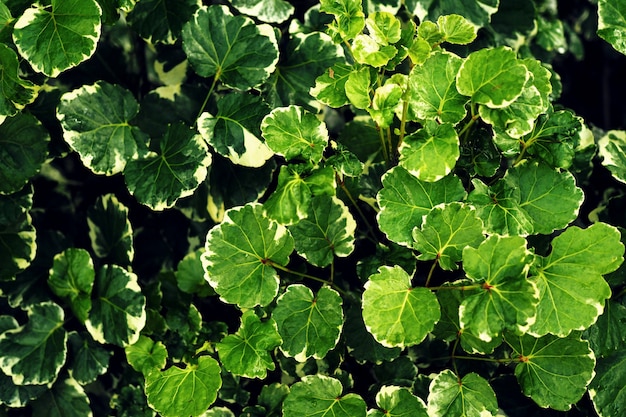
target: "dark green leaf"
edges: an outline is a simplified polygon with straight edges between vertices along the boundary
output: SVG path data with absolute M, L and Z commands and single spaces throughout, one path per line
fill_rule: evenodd
M 174 43 L 179 36 L 184 24 L 189 21 L 198 7 L 198 2 L 194 0 L 139 0 L 127 17 L 129 23 L 132 28 L 136 30 L 139 35 L 151 43 Z
M 105 258 L 120 266 L 130 266 L 134 256 L 133 237 L 133 231 L 128 216 L 128 208 L 121 204 L 113 194 L 108 194 L 98 198 L 93 206 L 88 209 L 87 216 L 87 220 L 92 248 L 95 254 L 100 258 Z
M 231 4 L 241 12 L 248 15 L 257 17 L 261 21 L 272 23 L 281 23 L 288 19 L 290 15 L 294 12 L 294 6 L 284 0 L 233 0 Z
M 77 248 L 71 248 L 55 256 L 53 265 L 48 278 L 48 284 L 52 290 L 56 295 L 69 301 L 72 311 L 83 324 L 86 321 L 92 305 L 91 299 L 91 295 L 95 278 L 95 274 L 94 265 L 89 253 L 85 250 Z
M 594 405 L 596 412 L 601 416 L 618 416 L 623 415 L 626 411 L 626 401 L 624 389 L 626 382 L 626 353 L 623 349 L 615 352 L 613 355 L 598 360 L 595 370 L 596 374 L 589 387 L 589 394 Z
M 32 403 L 33 415 L 52 417 L 78 417 L 91 416 L 92 412 L 89 399 L 83 388 L 77 381 L 71 378 L 57 381 L 52 388 L 39 397 Z
M 5 44 L 0 44 L 0 89 L 2 93 L 0 96 L 0 123 L 8 116 L 13 116 L 26 105 L 34 101 L 37 95 L 37 89 L 35 85 L 29 81 L 21 79 L 18 72 L 19 67 L 17 54 Z M 3 3 L 0 3 L 0 10 L 5 7 Z M 0 19 L 0 26 L 2 22 Z
M 97 343 L 85 332 L 78 333 L 72 332 L 69 336 L 69 351 L 71 360 L 69 361 L 70 369 L 69 373 L 72 378 L 82 385 L 86 385 L 94 381 L 108 370 L 109 362 L 112 353 Z

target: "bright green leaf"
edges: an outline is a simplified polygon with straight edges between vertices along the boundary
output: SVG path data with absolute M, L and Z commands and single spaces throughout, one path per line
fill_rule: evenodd
M 181 123 L 170 126 L 165 134 L 158 142 L 158 150 L 147 154 L 144 158 L 129 161 L 124 171 L 124 176 L 129 190 L 140 202 L 155 210 L 163 210 L 174 205 L 178 199 L 191 195 L 198 186 L 207 177 L 207 169 L 211 163 L 212 159 L 204 139 L 193 130 Z
M 376 402 L 380 410 L 376 410 L 368 412 L 368 417 L 428 417 L 426 406 L 422 400 L 411 393 L 409 389 L 397 386 L 382 386 L 376 396 Z
M 146 323 L 146 312 L 145 308 L 146 300 L 139 287 L 136 275 L 116 265 L 105 265 L 96 275 L 91 311 L 85 324 L 88 331 L 95 340 L 101 343 L 111 343 L 122 347 L 133 344 L 138 340 L 140 332 Z
M 472 42 L 477 37 L 477 31 L 474 25 L 461 15 L 457 14 L 447 14 L 449 15 L 440 16 L 437 20 L 437 24 L 443 36 L 443 41 L 455 44 L 460 44 L 464 45 Z
M 160 371 L 166 364 L 168 353 L 164 344 L 160 342 L 156 342 L 144 335 L 140 335 L 137 341 L 133 344 L 125 346 L 125 352 L 128 363 L 132 366 L 132 368 L 146 376 L 153 371 Z
M 372 100 L 371 106 L 366 109 L 378 127 L 382 129 L 387 128 L 393 123 L 395 111 L 403 94 L 402 88 L 396 84 L 392 83 L 388 83 L 374 90 L 374 96 Z
M 128 218 L 128 208 L 121 204 L 113 194 L 108 194 L 98 198 L 93 206 L 88 209 L 87 214 L 87 221 L 89 228 L 89 234 L 93 251 L 100 258 L 106 258 L 111 260 L 116 264 L 122 266 L 130 266 L 134 256 L 133 237 L 133 232 L 132 227 Z
M 312 193 L 303 176 L 288 165 L 283 165 L 280 169 L 278 177 L 276 189 L 264 204 L 266 210 L 269 217 L 281 224 L 288 225 L 296 223 L 307 216 L 308 208 L 310 204 Z
M 275 108 L 263 120 L 261 124 L 261 130 L 267 144 L 273 151 L 289 160 L 297 158 L 303 158 L 314 163 L 319 162 L 328 143 L 329 137 L 325 124 L 314 115 L 303 108 L 298 106 L 292 106 Z
M 401 23 L 399 19 L 390 12 L 379 12 L 370 13 L 366 19 L 366 26 L 370 35 L 378 44 L 382 45 L 395 44 L 401 39 Z
M 450 370 L 444 370 L 435 377 L 430 385 L 428 400 L 428 409 L 429 415 L 441 417 L 476 417 L 495 416 L 498 410 L 498 406 L 495 394 L 487 381 L 476 373 L 470 373 L 460 378 Z
M 3 91 L 0 95 L 0 123 L 8 116 L 13 116 L 26 105 L 34 101 L 37 96 L 37 87 L 29 81 L 21 79 L 18 72 L 19 67 L 17 54 L 5 44 L 0 44 L 0 91 Z M 0 3 L 0 7 L 2 7 L 3 3 Z
M 598 141 L 599 153 L 602 158 L 602 165 L 610 171 L 614 178 L 621 182 L 626 183 L 626 131 L 614 130 L 610 130 Z
M 201 258 L 206 271 L 205 278 L 224 301 L 244 307 L 265 306 L 273 300 L 278 291 L 279 279 L 273 264 L 286 265 L 294 248 L 293 239 L 286 228 L 267 218 L 260 204 L 249 204 L 242 207 L 237 207 L 226 211 L 223 222 L 209 231 L 206 241 L 205 252 Z
M 436 297 L 429 289 L 421 287 L 411 288 L 411 277 L 401 268 L 397 266 L 392 267 L 382 266 L 377 273 L 369 277 L 362 297 L 363 319 L 368 330 L 378 342 L 387 347 L 404 347 L 419 344 L 433 328 L 440 317 L 440 307 Z
M 335 64 L 321 75 L 316 78 L 315 86 L 310 89 L 309 93 L 319 101 L 326 105 L 334 108 L 338 108 L 349 103 L 346 93 L 346 83 L 351 73 L 351 66 L 343 64 Z
M 365 16 L 363 12 L 362 0 L 320 0 L 320 11 L 334 15 L 335 19 L 335 23 L 330 26 L 330 30 L 339 34 L 342 40 L 350 40 L 357 36 L 365 27 Z
M 324 286 L 315 294 L 306 286 L 299 284 L 289 285 L 283 294 L 278 298 L 276 307 L 272 313 L 272 317 L 276 322 L 283 343 L 280 348 L 287 356 L 292 357 L 299 362 L 303 362 L 310 357 L 318 359 L 323 358 L 338 342 L 343 324 L 342 300 L 340 295 L 334 290 Z
M 518 337 L 507 336 L 506 340 L 513 350 L 512 356 L 520 360 L 515 369 L 515 374 L 524 394 L 530 397 L 541 407 L 549 407 L 557 410 L 566 411 L 581 398 L 594 375 L 595 358 L 586 341 L 580 340 L 576 335 L 563 338 L 549 335 L 537 339 L 528 335 Z
M 232 93 L 224 96 L 217 102 L 217 112 L 215 116 L 207 112 L 202 113 L 197 123 L 199 132 L 218 153 L 230 159 L 233 163 L 249 167 L 261 167 L 274 155 L 260 137 L 261 132 L 259 126 L 263 117 L 269 113 L 269 108 L 260 97 L 245 93 Z
M 477 247 L 485 238 L 483 234 L 483 223 L 477 216 L 476 211 L 473 207 L 456 202 L 441 204 L 432 209 L 424 218 L 422 225 L 413 229 L 414 246 L 420 253 L 418 260 L 436 260 L 442 269 L 449 270 L 457 269 L 456 262 L 461 261 L 463 249 L 468 246 Z
M 458 134 L 451 123 L 438 124 L 434 123 L 428 123 L 421 129 L 405 137 L 404 141 L 400 149 L 400 160 L 399 164 L 421 180 L 426 181 L 437 181 L 449 174 L 454 167 L 460 155 L 459 142 Z
M 472 53 L 464 60 L 457 75 L 457 88 L 460 94 L 471 97 L 473 102 L 486 105 L 491 108 L 499 108 L 508 106 L 520 96 L 530 74 L 527 68 L 517 59 L 514 50 L 504 47 L 482 49 Z
M 216 400 L 218 391 L 222 385 L 222 380 L 220 374 L 220 367 L 217 361 L 209 356 L 200 356 L 196 364 L 188 364 L 184 369 L 177 366 L 172 366 L 166 370 L 152 372 L 146 376 L 145 391 L 149 405 L 164 417 L 177 417 L 183 415 L 196 417 L 201 415 Z
M 270 318 L 262 322 L 252 309 L 242 314 L 240 326 L 236 333 L 226 336 L 216 346 L 220 360 L 226 370 L 233 374 L 250 378 L 266 378 L 268 370 L 272 371 L 276 368 L 270 352 L 282 343 L 274 318 Z
M 264 22 L 273 23 L 281 23 L 288 19 L 294 11 L 294 6 L 284 0 L 233 0 L 232 5 L 242 13 L 253 16 Z
M 128 161 L 146 156 L 149 137 L 137 127 L 130 124 L 131 120 L 137 115 L 139 107 L 137 102 L 129 91 L 119 86 L 110 84 L 102 81 L 92 85 L 86 85 L 63 95 L 57 111 L 64 133 L 64 139 L 79 155 L 84 165 L 97 174 L 112 175 L 123 171 Z
M 283 405 L 283 417 L 311 417 L 327 415 L 337 417 L 366 417 L 366 405 L 363 399 L 359 395 L 350 393 L 351 394 L 342 395 L 343 388 L 339 380 L 323 375 L 320 374 L 316 375 L 310 375 L 303 377 L 301 381 L 291 386 L 290 392 L 285 399 Z
M 77 381 L 72 378 L 67 378 L 58 381 L 48 390 L 34 401 L 32 404 L 33 415 L 52 417 L 77 417 L 92 416 L 92 412 L 89 399 L 83 387 Z
M 377 200 L 380 210 L 377 217 L 380 229 L 394 242 L 407 246 L 412 245 L 412 228 L 421 226 L 423 217 L 435 206 L 442 203 L 448 203 L 462 200 L 465 195 L 465 190 L 459 178 L 453 175 L 447 176 L 435 182 L 426 182 L 419 179 L 400 166 L 392 168 L 382 178 L 383 187 L 377 195 Z
M 191 19 L 198 6 L 198 2 L 194 0 L 139 0 L 127 17 L 128 22 L 133 29 L 143 38 L 152 44 L 161 43 L 173 44 L 179 38 L 183 25 Z
M 77 248 L 71 248 L 55 256 L 53 265 L 48 278 L 48 284 L 52 290 L 56 295 L 69 301 L 72 311 L 83 324 L 86 321 L 92 305 L 91 299 L 91 295 L 95 278 L 94 264 L 89 254 L 86 250 Z
M 432 50 L 430 45 L 428 41 L 419 36 L 413 40 L 413 42 L 409 45 L 408 52 L 409 57 L 414 65 L 421 65 L 427 60 L 430 55 Z
M 364 34 L 360 34 L 355 37 L 352 47 L 352 51 L 355 59 L 358 63 L 369 65 L 376 68 L 384 66 L 396 55 L 397 50 L 394 46 L 388 45 L 381 46 L 370 36 Z
M 626 393 L 624 389 L 626 385 L 626 352 L 622 349 L 605 358 L 599 358 L 595 370 L 596 374 L 589 387 L 589 395 L 596 411 L 601 416 L 620 416 L 626 414 Z
M 182 292 L 192 294 L 196 293 L 202 297 L 215 294 L 204 278 L 204 269 L 201 260 L 201 256 L 204 251 L 204 247 L 200 249 L 189 253 L 179 262 L 175 274 L 178 287 Z
M 96 343 L 86 332 L 77 333 L 76 331 L 69 334 L 69 357 L 71 357 L 69 375 L 82 385 L 86 385 L 95 381 L 97 377 L 103 374 L 107 371 L 112 353 L 101 345 Z
M 597 34 L 603 39 L 613 46 L 619 53 L 626 54 L 626 3 L 622 0 L 599 0 L 598 5 L 598 25 Z
M 68 336 L 63 326 L 64 318 L 64 312 L 58 305 L 51 302 L 45 302 L 30 306 L 26 309 L 29 320 L 25 325 L 6 331 L 0 335 L 0 367 L 4 373 L 10 375 L 15 385 L 42 384 L 48 384 L 55 381 L 60 370 L 66 361 Z
M 360 109 L 366 109 L 370 107 L 371 101 L 370 93 L 371 89 L 370 87 L 371 79 L 370 70 L 368 67 L 364 67 L 358 70 L 353 70 L 348 76 L 348 78 L 345 84 L 345 93 L 351 104 Z
M 25 11 L 15 24 L 13 34 L 13 38 L 20 54 L 25 57 L 34 69 L 50 77 L 56 77 L 62 72 L 77 65 L 90 58 L 95 51 L 101 33 L 101 10 L 96 0 L 51 0 L 51 6 L 47 7 L 37 4 Z
M 540 336 L 550 333 L 559 336 L 566 336 L 573 330 L 583 330 L 595 322 L 604 309 L 605 300 L 611 296 L 610 288 L 602 276 L 617 269 L 623 260 L 624 247 L 620 240 L 620 233 L 615 227 L 602 223 L 596 223 L 586 229 L 581 229 L 573 225 L 552 241 L 552 252 L 546 257 L 536 257 L 534 279 L 540 291 L 540 302 L 537 308 L 537 318 L 535 324 L 529 329 L 532 334 Z
M 278 49 L 276 37 L 272 28 L 267 25 L 255 25 L 252 20 L 243 16 L 233 16 L 228 10 L 226 6 L 212 5 L 198 9 L 191 20 L 184 25 L 182 30 L 183 48 L 192 66 L 198 75 L 205 77 L 214 76 L 226 85 L 241 90 L 248 90 L 263 83 L 275 69 L 278 58 Z
M 371 333 L 367 330 L 363 320 L 362 311 L 359 305 L 352 305 L 347 309 L 342 336 L 348 349 L 351 357 L 360 362 L 368 361 L 372 363 L 379 364 L 385 361 L 390 361 L 400 356 L 401 349 L 399 347 L 391 348 L 386 347 L 377 342 Z

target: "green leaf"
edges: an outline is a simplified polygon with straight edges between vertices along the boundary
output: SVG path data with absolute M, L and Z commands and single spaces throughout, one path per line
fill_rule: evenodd
M 21 191 L 7 196 L 0 194 L 0 245 L 3 249 L 0 253 L 0 282 L 14 280 L 19 272 L 27 268 L 35 258 L 37 246 L 36 241 L 36 232 L 29 213 L 33 203 L 33 188 L 25 185 Z
M 589 395 L 596 411 L 601 416 L 618 416 L 623 415 L 626 411 L 626 401 L 624 387 L 626 384 L 626 352 L 622 349 L 605 358 L 599 358 L 595 370 L 596 374 L 589 387 Z
M 371 105 L 372 106 L 366 109 L 379 128 L 388 128 L 393 122 L 395 111 L 399 104 L 403 94 L 402 88 L 398 85 L 393 83 L 388 83 L 375 90 Z
M 473 207 L 456 202 L 437 205 L 426 215 L 420 228 L 415 227 L 412 232 L 415 242 L 413 247 L 421 252 L 417 259 L 424 260 L 436 260 L 442 269 L 449 270 L 457 269 L 456 262 L 461 261 L 463 249 L 468 246 L 477 247 L 484 239 L 482 222 L 477 216 L 476 211 Z
M 95 51 L 101 33 L 101 10 L 96 0 L 50 0 L 50 7 L 44 7 L 38 4 L 26 10 L 14 25 L 13 39 L 21 56 L 26 58 L 34 69 L 50 77 L 56 77 L 62 72 L 77 65 L 90 58 Z
M 467 97 L 458 93 L 456 86 L 456 75 L 463 61 L 462 59 L 451 53 L 443 51 L 438 51 L 429 56 L 422 65 L 416 65 L 411 71 L 409 77 L 409 113 L 411 120 L 427 120 L 436 119 L 440 122 L 456 124 L 464 118 L 467 112 L 465 106 L 468 101 Z
M 198 2 L 194 0 L 139 0 L 135 5 L 127 17 L 128 22 L 133 29 L 144 39 L 151 44 L 162 43 L 172 44 L 179 38 L 183 25 L 191 19 L 198 6 Z
M 354 235 L 356 228 L 356 222 L 343 202 L 336 197 L 321 196 L 312 198 L 306 218 L 305 218 L 289 228 L 295 242 L 295 248 L 297 252 L 313 265 L 323 267 L 331 264 L 335 256 L 346 257 L 354 250 Z
M 500 108 L 508 106 L 520 96 L 530 74 L 527 68 L 517 59 L 514 51 L 505 47 L 480 49 L 470 54 L 463 62 L 458 72 L 456 85 L 459 93 L 471 97 L 473 102 L 492 108 Z
M 274 220 L 283 225 L 288 225 L 296 223 L 307 216 L 308 208 L 310 204 L 312 192 L 303 176 L 289 165 L 283 165 L 280 169 L 277 182 L 277 187 L 264 204 L 266 210 L 269 217 Z
M 145 156 L 148 150 L 149 137 L 137 127 L 130 124 L 138 112 L 139 106 L 132 94 L 127 89 L 101 81 L 93 85 L 86 85 L 63 95 L 57 111 L 63 129 L 65 141 L 78 153 L 84 165 L 97 174 L 113 175 L 122 172 L 129 161 Z
M 351 73 L 351 66 L 343 64 L 335 64 L 321 75 L 316 78 L 315 82 L 315 86 L 310 89 L 309 93 L 319 101 L 328 106 L 335 108 L 341 107 L 349 103 L 346 93 L 346 83 Z
M 458 134 L 451 123 L 438 124 L 434 122 L 429 122 L 421 129 L 405 137 L 400 150 L 400 159 L 399 164 L 421 180 L 430 182 L 439 180 L 450 173 L 454 167 L 460 155 Z
M 404 347 L 419 344 L 433 328 L 440 317 L 440 307 L 436 297 L 429 289 L 421 287 L 411 288 L 411 278 L 400 266 L 381 266 L 376 274 L 370 276 L 362 296 L 363 319 L 368 330 L 378 342 L 387 347 Z
M 459 309 L 460 327 L 467 329 L 484 341 L 489 342 L 500 334 L 506 328 L 523 334 L 534 321 L 538 299 L 538 291 L 534 282 L 526 279 L 527 267 L 532 258 L 531 252 L 526 248 L 526 240 L 520 236 L 502 237 L 493 234 L 476 248 L 466 247 L 463 252 L 463 267 L 468 278 L 479 284 L 479 289 L 471 291 L 464 299 Z
M 328 132 L 324 123 L 313 114 L 298 106 L 292 106 L 275 108 L 262 120 L 261 127 L 262 134 L 268 146 L 276 153 L 283 156 L 288 160 L 302 158 L 315 164 L 321 160 L 329 139 Z
M 602 158 L 602 165 L 610 171 L 614 178 L 623 183 L 626 183 L 626 131 L 610 130 L 598 141 L 599 150 L 599 154 Z
M 435 182 L 422 181 L 401 166 L 390 169 L 382 178 L 383 187 L 377 195 L 377 201 L 380 208 L 377 218 L 380 229 L 385 233 L 390 240 L 409 247 L 413 242 L 412 233 L 412 228 L 421 226 L 424 216 L 429 213 L 432 208 L 442 203 L 448 203 L 462 200 L 465 196 L 465 190 L 459 178 L 453 175 L 449 175 Z
M 220 154 L 230 159 L 233 163 L 249 167 L 261 167 L 274 155 L 260 137 L 261 132 L 259 126 L 263 117 L 269 113 L 269 108 L 260 97 L 244 93 L 232 93 L 222 97 L 217 103 L 218 112 L 215 116 L 207 112 L 202 113 L 198 121 L 198 130 L 208 143 Z
M 477 27 L 484 27 L 488 25 L 492 16 L 498 9 L 500 0 L 469 0 L 462 3 L 458 3 L 439 0 L 434 2 L 431 0 L 426 3 L 430 6 L 428 9 L 431 20 L 442 15 L 458 14 L 464 17 Z M 421 5 L 415 9 L 417 14 L 420 8 L 425 7 Z M 422 4 L 425 0 L 419 0 Z
M 170 125 L 165 135 L 158 141 L 158 150 L 147 154 L 144 158 L 129 161 L 124 171 L 125 181 L 130 192 L 142 203 L 155 210 L 163 210 L 173 206 L 178 199 L 191 195 L 198 186 L 207 177 L 207 169 L 211 163 L 212 159 L 204 139 L 193 130 L 181 123 Z
M 39 397 L 32 404 L 33 415 L 53 417 L 77 417 L 92 416 L 92 412 L 89 399 L 83 388 L 77 381 L 72 378 L 66 378 L 66 379 L 58 381 L 52 386 L 52 389 L 48 390 Z
M 134 256 L 133 237 L 133 232 L 132 227 L 128 218 L 128 208 L 121 204 L 113 194 L 108 194 L 98 198 L 92 207 L 87 210 L 87 221 L 89 228 L 89 234 L 93 251 L 100 258 L 107 258 L 111 260 L 116 264 L 122 266 L 130 266 Z
M 281 23 L 288 19 L 294 11 L 294 6 L 284 0 L 233 0 L 231 3 L 236 9 L 245 14 L 256 17 L 263 22 L 274 23 Z
M 622 0 L 613 1 L 603 0 L 599 0 L 598 5 L 598 25 L 597 34 L 603 39 L 613 46 L 614 49 L 623 54 L 626 54 L 626 3 Z
M 610 299 L 607 301 L 602 315 L 598 317 L 597 322 L 586 330 L 583 337 L 588 340 L 592 349 L 597 357 L 608 356 L 622 347 L 626 341 L 626 306 Z
M 95 278 L 94 264 L 89 254 L 86 250 L 77 248 L 70 248 L 54 257 L 54 262 L 48 278 L 48 284 L 54 293 L 58 296 L 69 301 L 70 306 L 75 316 L 83 323 L 87 320 L 89 312 L 92 306 L 91 295 Z
M 373 37 L 363 34 L 359 34 L 354 39 L 352 47 L 352 51 L 355 59 L 358 63 L 368 65 L 377 68 L 385 66 L 397 53 L 397 49 L 391 45 L 379 45 Z
M 406 388 L 395 386 L 382 386 L 376 396 L 376 403 L 380 409 L 368 412 L 368 417 L 428 417 L 426 406 L 420 398 L 415 396 Z
M 537 318 L 535 323 L 530 329 L 531 334 L 541 336 L 550 333 L 559 336 L 566 336 L 573 330 L 583 330 L 595 322 L 604 309 L 605 300 L 611 296 L 610 288 L 602 276 L 616 270 L 623 261 L 624 247 L 620 240 L 620 233 L 615 227 L 602 223 L 596 223 L 586 229 L 581 229 L 573 225 L 552 241 L 552 252 L 546 257 L 536 257 L 534 279 L 540 291 L 540 300 L 537 310 Z
M 345 93 L 351 104 L 360 109 L 365 109 L 369 108 L 371 103 L 370 90 L 371 90 L 370 86 L 371 80 L 370 70 L 368 67 L 364 67 L 358 70 L 353 70 L 348 76 L 348 78 L 345 84 Z
M 437 20 L 437 24 L 443 36 L 443 41 L 454 44 L 459 44 L 463 45 L 468 44 L 475 40 L 477 33 L 477 29 L 471 22 L 461 15 L 457 14 L 449 14 L 444 16 L 440 16 Z
M 357 36 L 365 28 L 365 16 L 363 12 L 362 0 L 320 0 L 320 11 L 334 15 L 335 21 L 329 28 L 331 32 L 335 32 L 340 36 L 341 40 L 350 40 Z
M 367 361 L 372 363 L 379 364 L 385 361 L 390 361 L 400 356 L 401 349 L 397 347 L 393 348 L 386 347 L 377 342 L 371 333 L 367 330 L 363 320 L 362 311 L 359 305 L 356 304 L 351 306 L 347 309 L 342 336 L 350 353 L 350 356 L 361 363 Z
M 335 347 L 339 339 L 343 323 L 342 298 L 336 291 L 327 287 L 321 287 L 316 295 L 306 286 L 299 284 L 295 284 L 287 287 L 286 291 L 278 298 L 276 307 L 272 313 L 272 317 L 276 322 L 283 343 L 280 348 L 287 356 L 292 357 L 299 362 L 303 362 L 310 357 L 318 359 L 324 358 L 329 351 Z
M 323 375 L 319 374 L 303 376 L 302 380 L 292 385 L 289 393 L 283 402 L 283 417 L 310 417 L 326 415 L 337 417 L 366 417 L 366 405 L 363 399 L 358 395 L 353 393 L 342 395 L 343 387 L 339 380 Z
M 69 336 L 69 345 L 70 369 L 69 373 L 72 378 L 82 385 L 86 385 L 95 381 L 97 377 L 106 373 L 112 353 L 97 343 L 85 332 L 78 333 L 72 332 Z
M 28 321 L 25 325 L 6 331 L 0 335 L 0 367 L 4 373 L 10 376 L 16 385 L 42 384 L 48 384 L 55 381 L 60 370 L 66 360 L 68 335 L 63 327 L 64 313 L 61 307 L 51 301 L 29 306 L 26 310 L 28 317 Z
M 266 378 L 268 370 L 272 371 L 276 368 L 270 352 L 281 344 L 282 340 L 278 332 L 276 323 L 272 317 L 262 322 L 253 310 L 248 310 L 242 315 L 240 327 L 236 333 L 227 336 L 216 345 L 220 360 L 225 369 L 233 374 L 250 378 Z
M 276 37 L 272 28 L 267 25 L 255 25 L 252 20 L 243 16 L 233 16 L 228 10 L 226 6 L 215 5 L 199 8 L 191 20 L 184 25 L 182 30 L 183 48 L 195 72 L 202 77 L 213 77 L 230 87 L 242 90 L 248 90 L 262 84 L 275 69 L 278 58 L 278 49 Z M 210 28 L 220 28 L 220 30 L 210 30 Z
M 289 262 L 289 256 L 294 248 L 294 241 L 287 229 L 266 217 L 262 206 L 258 204 L 249 204 L 226 211 L 223 222 L 209 231 L 206 241 L 206 252 L 201 256 L 206 273 L 205 278 L 225 302 L 236 304 L 243 308 L 268 305 L 278 293 L 279 278 L 273 265 L 284 266 Z
M 48 155 L 48 149 L 49 133 L 34 116 L 26 113 L 19 113 L 14 117 L 7 118 L 0 125 L 0 170 L 0 195 L 13 193 L 20 190 L 40 170 Z
M 520 360 L 515 369 L 515 374 L 524 394 L 530 397 L 541 407 L 548 407 L 563 411 L 567 410 L 582 397 L 594 374 L 595 358 L 586 341 L 580 340 L 578 336 L 571 335 L 564 338 L 549 335 L 539 338 L 526 335 L 518 337 L 506 337 L 507 342 L 513 350 L 513 356 Z
M 132 368 L 146 376 L 153 371 L 159 371 L 165 367 L 168 356 L 168 352 L 165 346 L 162 342 L 156 342 L 144 335 L 140 335 L 137 341 L 133 344 L 125 346 L 126 359 Z
M 433 379 L 430 385 L 428 399 L 428 411 L 429 415 L 444 417 L 472 417 L 495 416 L 498 410 L 498 406 L 495 394 L 487 381 L 476 373 L 468 373 L 461 379 L 450 370 L 444 370 Z
M 378 11 L 369 14 L 365 21 L 368 32 L 373 39 L 380 45 L 396 44 L 401 38 L 401 23 L 399 19 L 390 12 Z
M 183 415 L 197 417 L 204 413 L 211 404 L 216 400 L 218 391 L 223 383 L 220 374 L 220 366 L 216 360 L 208 356 L 200 356 L 196 364 L 188 364 L 184 369 L 177 366 L 172 366 L 166 370 L 152 372 L 146 376 L 145 390 L 148 402 L 151 407 L 165 417 L 177 417 Z
M 133 344 L 138 340 L 140 332 L 146 323 L 146 313 L 145 308 L 146 300 L 138 284 L 136 275 L 116 265 L 106 265 L 97 272 L 92 303 L 92 307 L 88 319 L 85 323 L 87 329 L 93 338 L 100 343 L 111 343 L 122 347 Z
M 204 253 L 204 248 L 188 253 L 180 262 L 177 267 L 175 274 L 178 287 L 182 292 L 190 294 L 197 294 L 202 297 L 204 297 L 215 294 L 204 278 L 204 270 L 201 259 L 202 253 Z
M 13 116 L 26 105 L 32 103 L 37 96 L 38 88 L 31 82 L 20 78 L 19 73 L 19 69 L 18 58 L 15 52 L 6 45 L 0 42 L 0 89 L 2 93 L 0 96 L 0 123 L 2 123 L 7 116 Z M 0 7 L 5 6 L 0 2 Z

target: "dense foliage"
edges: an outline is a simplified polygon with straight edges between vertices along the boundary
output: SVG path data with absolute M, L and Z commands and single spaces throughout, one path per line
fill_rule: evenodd
M 619 417 L 626 414 L 626 319 L 623 230 L 626 171 L 626 131 L 593 125 L 559 101 L 568 86 L 555 69 L 570 59 L 585 59 L 585 42 L 600 42 L 616 56 L 626 53 L 626 0 L 601 0 L 597 3 L 570 2 L 568 15 L 553 2 L 538 0 L 333 0 L 307 1 L 265 0 L 0 0 L 0 416 L 79 416 L 447 416 L 601 415 Z

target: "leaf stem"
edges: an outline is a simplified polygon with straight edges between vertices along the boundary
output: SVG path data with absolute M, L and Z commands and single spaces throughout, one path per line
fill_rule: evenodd
M 376 235 L 373 227 L 367 218 L 365 214 L 361 209 L 357 202 L 354 198 L 337 172 L 335 172 L 336 180 L 342 190 L 346 195 L 364 223 L 368 230 L 368 239 L 375 243 L 377 243 Z
M 343 296 L 347 296 L 347 292 L 337 286 L 334 282 L 327 280 L 308 274 L 292 270 L 284 266 L 274 262 L 271 260 L 266 260 L 265 263 L 279 270 L 304 278 L 312 280 L 328 285 L 339 293 Z
M 429 271 L 425 285 L 425 287 L 428 287 L 435 269 L 438 264 L 438 257 L 433 263 Z
M 196 119 L 196 125 L 198 120 L 204 111 L 213 92 L 217 84 L 219 77 L 220 73 L 218 70 L 218 72 L 213 79 L 212 83 L 208 92 L 205 98 L 195 119 Z
M 382 128 L 377 124 L 377 128 L 379 135 L 380 140 L 384 159 L 387 165 L 388 167 L 390 163 L 389 155 L 386 142 L 385 136 Z

